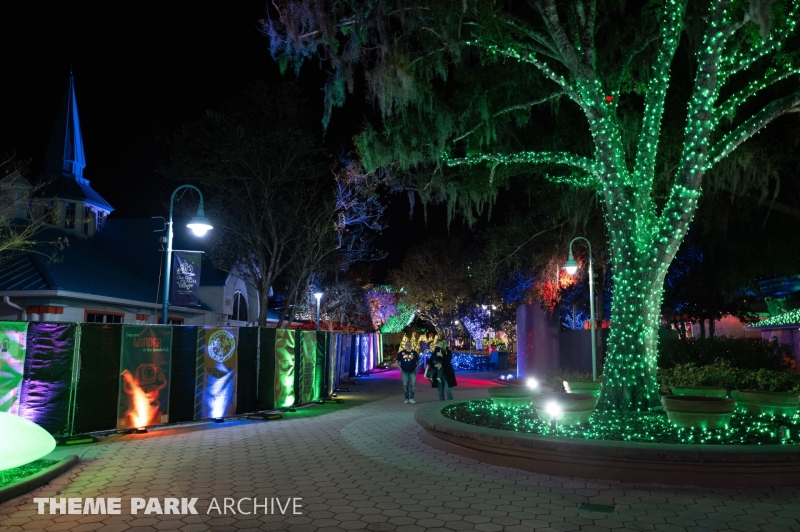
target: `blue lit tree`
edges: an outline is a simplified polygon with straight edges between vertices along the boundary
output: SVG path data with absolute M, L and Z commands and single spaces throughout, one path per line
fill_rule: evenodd
M 359 141 L 367 168 L 393 165 L 399 172 L 433 166 L 420 190 L 438 189 L 447 196 L 450 209 L 480 206 L 514 172 L 540 172 L 555 181 L 596 190 L 603 200 L 613 274 L 612 321 L 601 406 L 626 411 L 647 409 L 659 402 L 656 375 L 657 331 L 665 276 L 695 213 L 706 175 L 724 177 L 718 168 L 732 152 L 780 116 L 800 110 L 795 28 L 800 16 L 799 0 L 729 0 L 641 2 L 529 0 L 528 4 L 481 0 L 361 0 L 274 0 L 272 17 L 264 22 L 273 55 L 285 67 L 320 55 L 331 72 L 326 88 L 327 118 L 363 74 L 368 95 L 383 114 L 382 129 L 367 129 Z

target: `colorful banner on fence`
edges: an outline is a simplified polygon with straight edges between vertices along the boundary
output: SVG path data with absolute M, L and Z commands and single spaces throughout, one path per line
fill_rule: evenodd
M 19 414 L 19 400 L 22 384 L 23 372 L 26 350 L 27 322 L 6 322 L 0 321 L 0 411 L 17 415 Z
M 195 419 L 214 419 L 227 417 L 235 415 L 236 407 L 237 376 L 238 362 L 238 327 L 224 328 L 206 327 L 198 330 L 196 368 Z
M 141 428 L 149 426 L 168 423 L 169 401 L 169 390 L 171 370 L 172 326 L 143 326 L 123 325 L 122 331 L 119 386 L 117 416 L 117 428 Z
M 278 408 L 286 407 L 294 405 L 296 400 L 294 383 L 295 375 L 295 350 L 296 330 L 279 329 L 276 331 L 275 350 L 274 407 Z
M 200 279 L 202 254 L 200 252 L 182 251 L 173 251 L 172 276 L 171 285 L 170 304 L 176 306 L 189 307 L 193 307 L 197 306 Z

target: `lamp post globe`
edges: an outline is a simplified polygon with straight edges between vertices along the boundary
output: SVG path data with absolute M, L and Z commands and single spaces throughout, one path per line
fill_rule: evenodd
M 320 303 L 323 292 L 319 291 L 314 293 L 314 297 L 316 298 L 316 330 L 319 331 L 320 329 Z

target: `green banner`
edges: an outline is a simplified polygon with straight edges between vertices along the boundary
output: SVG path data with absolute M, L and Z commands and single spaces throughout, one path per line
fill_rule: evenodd
M 0 412 L 4 412 L 19 415 L 19 400 L 23 377 L 23 371 L 26 351 L 27 333 L 27 322 L 10 322 L 0 321 Z
M 295 389 L 294 385 L 295 369 L 295 330 L 279 329 L 276 331 L 275 352 L 274 404 L 275 408 L 279 408 L 291 406 L 295 404 Z
M 318 399 L 318 394 L 315 388 L 316 380 L 316 353 L 317 335 L 316 331 L 302 331 L 302 347 L 300 360 L 299 375 L 300 389 L 298 394 L 299 404 L 305 404 L 313 402 Z
M 122 331 L 117 419 L 117 428 L 138 428 L 169 423 L 169 389 L 171 370 L 172 326 L 146 326 L 122 325 Z
M 229 417 L 235 415 L 237 398 L 238 344 L 238 327 L 217 328 L 213 327 L 205 327 L 198 330 L 196 369 L 195 419 L 215 419 Z

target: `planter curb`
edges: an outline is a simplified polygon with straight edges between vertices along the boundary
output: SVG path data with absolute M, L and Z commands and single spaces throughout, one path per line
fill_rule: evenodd
M 22 479 L 0 489 L 0 503 L 2 503 L 25 494 L 48 483 L 73 467 L 80 462 L 78 455 L 72 455 L 64 458 L 55 464 L 31 476 Z

